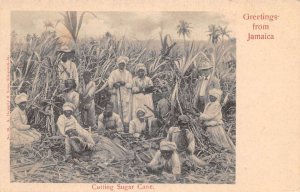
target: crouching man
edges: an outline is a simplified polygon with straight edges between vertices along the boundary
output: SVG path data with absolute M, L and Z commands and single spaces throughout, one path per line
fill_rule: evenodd
M 66 160 L 69 160 L 78 156 L 82 155 L 84 152 L 91 151 L 94 149 L 95 143 L 92 138 L 88 131 L 87 131 L 80 126 L 77 121 L 73 115 L 74 110 L 75 106 L 71 103 L 66 102 L 63 106 L 63 114 L 59 116 L 58 120 L 57 121 L 57 125 L 60 133 L 64 136 L 65 136 L 65 144 Z
M 175 142 L 182 166 L 182 169 L 186 171 L 185 169 L 189 169 L 192 167 L 199 167 L 207 165 L 208 164 L 204 161 L 198 158 L 194 155 L 195 149 L 195 138 L 193 133 L 188 129 L 189 127 L 189 120 L 188 116 L 184 115 L 180 115 L 178 118 L 178 127 L 171 127 L 168 132 L 167 139 L 168 141 Z
M 152 172 L 159 174 L 163 172 L 170 173 L 173 175 L 174 179 L 178 179 L 181 173 L 181 167 L 179 157 L 176 151 L 176 144 L 173 142 L 171 142 L 163 140 L 160 144 L 160 150 L 157 151 L 154 157 L 151 162 L 147 165 L 147 169 Z

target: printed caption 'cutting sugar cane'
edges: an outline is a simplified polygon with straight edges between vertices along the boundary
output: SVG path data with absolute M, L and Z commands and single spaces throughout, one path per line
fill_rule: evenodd
M 250 22 L 251 22 L 251 27 L 252 31 L 248 33 L 247 37 L 247 41 L 258 40 L 273 40 L 275 39 L 275 35 L 271 33 L 271 23 L 278 21 L 279 17 L 279 15 L 273 14 L 267 14 L 263 13 L 259 14 L 254 14 L 247 13 L 243 14 L 243 20 Z
M 150 184 L 92 184 L 92 189 L 95 190 L 100 190 L 119 191 L 126 191 L 139 190 L 143 191 L 154 190 L 154 185 Z

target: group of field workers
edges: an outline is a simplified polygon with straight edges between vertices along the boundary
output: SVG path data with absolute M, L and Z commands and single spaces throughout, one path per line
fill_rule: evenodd
M 169 112 L 171 107 L 169 99 L 170 92 L 170 88 L 167 83 L 160 85 L 161 97 L 154 109 L 152 96 L 154 89 L 153 81 L 147 75 L 147 70 L 144 64 L 140 63 L 135 66 L 135 73 L 134 77 L 126 68 L 130 58 L 123 56 L 119 56 L 116 60 L 116 69 L 111 72 L 105 84 L 98 91 L 108 89 L 111 95 L 110 101 L 105 103 L 104 112 L 96 116 L 94 99 L 96 91 L 96 86 L 90 71 L 84 71 L 82 75 L 84 81 L 79 89 L 79 76 L 76 65 L 70 58 L 74 52 L 66 47 L 62 47 L 60 51 L 61 55 L 61 60 L 57 68 L 59 84 L 60 89 L 63 94 L 64 102 L 62 109 L 62 113 L 58 118 L 56 123 L 59 134 L 65 138 L 65 153 L 67 161 L 76 159 L 76 157 L 88 152 L 92 153 L 97 151 L 97 146 L 101 146 L 101 142 L 97 143 L 92 133 L 109 139 L 118 146 L 122 145 L 120 135 L 124 134 L 131 135 L 132 137 L 146 140 L 163 136 L 160 143 L 159 149 L 152 158 L 151 162 L 146 164 L 148 171 L 155 173 L 168 173 L 172 175 L 176 178 L 181 174 L 183 167 L 188 165 L 196 167 L 207 165 L 208 163 L 200 159 L 194 154 L 195 150 L 195 137 L 193 133 L 189 128 L 190 118 L 186 115 L 180 115 L 177 120 L 176 126 L 165 127 L 170 116 Z M 225 132 L 223 125 L 220 100 L 221 100 L 222 93 L 218 79 L 212 75 L 212 64 L 209 62 L 204 62 L 199 66 L 200 74 L 198 80 L 193 108 L 198 112 L 194 112 L 197 118 L 206 129 L 206 133 L 211 142 L 233 152 L 235 151 L 235 146 Z M 16 146 L 28 145 L 41 140 L 41 134 L 35 129 L 39 126 L 35 124 L 29 125 L 25 110 L 29 96 L 25 93 L 21 93 L 15 97 L 15 102 L 16 106 L 11 114 L 11 145 Z

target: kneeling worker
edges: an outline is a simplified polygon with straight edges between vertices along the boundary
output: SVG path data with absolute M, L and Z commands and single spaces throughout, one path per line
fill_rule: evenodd
M 74 155 L 83 153 L 85 151 L 90 151 L 94 149 L 95 143 L 92 138 L 88 131 L 82 128 L 78 123 L 74 116 L 72 116 L 74 109 L 75 108 L 73 104 L 68 102 L 63 105 L 63 114 L 59 116 L 58 120 L 57 121 L 57 125 L 60 132 L 64 137 L 65 135 L 65 143 L 66 159 L 74 158 Z
M 176 151 L 176 144 L 173 142 L 171 142 L 164 140 L 160 142 L 160 150 L 157 151 L 154 157 L 151 162 L 147 164 L 147 168 L 151 171 L 158 173 L 164 172 L 171 173 L 172 173 L 176 180 L 181 173 L 181 167 L 179 157 Z

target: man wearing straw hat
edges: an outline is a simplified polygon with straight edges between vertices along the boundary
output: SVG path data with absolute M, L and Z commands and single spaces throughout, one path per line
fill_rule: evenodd
M 69 46 L 62 46 L 60 50 L 60 51 L 57 52 L 61 54 L 61 60 L 59 64 L 58 65 L 58 76 L 60 83 L 60 88 L 61 90 L 64 89 L 64 81 L 68 79 L 74 79 L 77 86 L 79 85 L 79 80 L 77 68 L 75 63 L 70 60 L 71 56 L 72 55 L 76 52 L 67 47 Z
M 23 93 L 21 93 L 15 97 L 15 102 L 17 106 L 12 112 L 10 117 L 11 119 L 11 144 L 14 146 L 18 146 L 32 143 L 40 140 L 41 136 L 39 132 L 34 129 L 38 127 L 39 126 L 34 124 L 29 126 L 27 116 L 25 111 L 28 99 L 28 98 L 27 94 Z
M 114 111 L 118 114 L 120 115 L 123 124 L 126 129 L 125 132 L 129 131 L 128 130 L 128 126 L 131 119 L 131 115 L 132 111 L 131 107 L 132 101 L 132 95 L 131 91 L 132 87 L 132 74 L 128 71 L 126 70 L 126 66 L 129 62 L 129 58 L 125 56 L 120 56 L 117 60 L 117 66 L 118 68 L 116 70 L 112 71 L 108 79 L 108 85 L 111 91 L 111 100 L 114 104 Z
M 67 102 L 63 105 L 63 114 L 58 117 L 57 123 L 58 129 L 61 135 L 65 136 L 65 146 L 66 158 L 67 160 L 74 157 L 75 154 L 79 154 L 85 151 L 90 151 L 94 149 L 95 143 L 92 138 L 89 132 L 82 128 L 72 114 L 73 114 L 75 106 L 71 103 Z
M 203 112 L 206 104 L 209 100 L 208 99 L 208 94 L 209 90 L 213 88 L 217 88 L 220 89 L 220 85 L 219 81 L 213 74 L 213 67 L 210 61 L 205 61 L 201 64 L 203 65 L 198 66 L 198 70 L 200 71 L 200 75 L 195 91 L 195 95 L 194 99 L 193 106 L 197 111 Z

